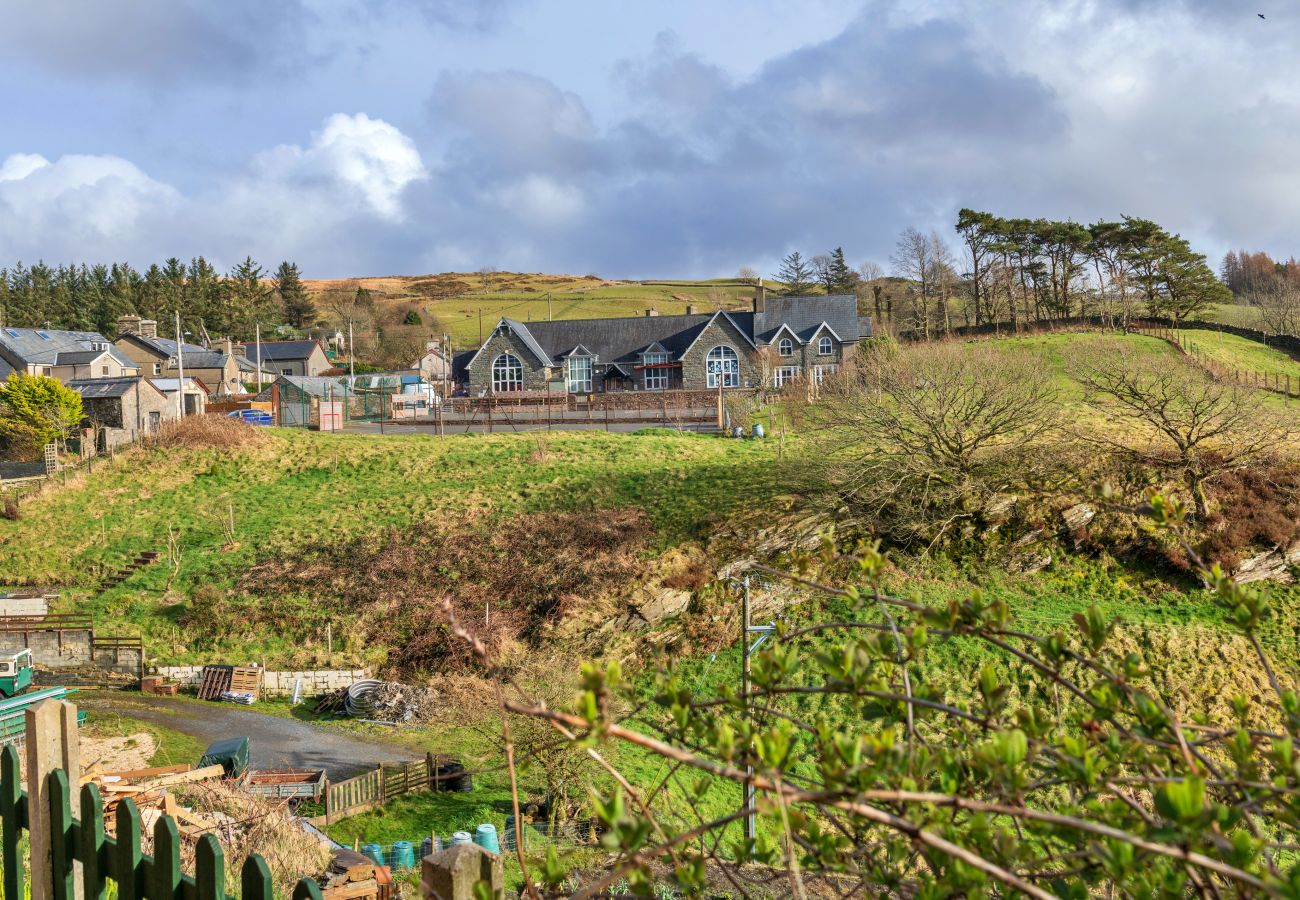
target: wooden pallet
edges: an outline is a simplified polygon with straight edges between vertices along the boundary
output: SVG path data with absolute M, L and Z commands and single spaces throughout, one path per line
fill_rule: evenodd
M 230 684 L 227 690 L 236 693 L 250 694 L 256 699 L 260 699 L 260 692 L 264 670 L 260 667 L 245 667 L 237 666 L 232 669 Z
M 230 689 L 233 667 L 209 665 L 204 667 L 197 697 L 204 700 L 216 700 L 220 698 L 221 693 Z

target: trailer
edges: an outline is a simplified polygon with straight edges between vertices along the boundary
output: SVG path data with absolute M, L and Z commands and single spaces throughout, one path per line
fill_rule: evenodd
M 326 774 L 324 769 L 304 769 L 288 768 L 249 771 L 241 781 L 242 789 L 251 793 L 274 799 L 302 800 L 306 799 L 319 800 L 323 795 L 326 785 Z

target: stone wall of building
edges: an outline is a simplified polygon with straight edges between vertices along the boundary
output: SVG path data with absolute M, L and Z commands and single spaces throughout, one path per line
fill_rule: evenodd
M 65 629 L 58 630 L 0 633 L 0 652 L 10 653 L 26 648 L 31 649 L 34 664 L 53 670 L 97 668 L 120 675 L 138 676 L 142 669 L 142 653 L 136 648 L 108 649 L 94 646 L 92 630 L 87 629 Z
M 509 352 L 519 359 L 523 367 L 523 389 L 527 391 L 546 391 L 550 380 L 550 367 L 540 364 L 535 356 L 513 332 L 508 330 L 493 333 L 467 369 L 470 396 L 477 396 L 492 389 L 492 363 L 502 353 Z
M 744 335 L 724 317 L 719 317 L 708 325 L 700 334 L 682 359 L 681 386 L 687 389 L 707 389 L 706 356 L 714 348 L 721 345 L 728 346 L 737 353 L 739 360 L 740 387 L 759 387 L 762 381 L 762 373 L 754 349 Z

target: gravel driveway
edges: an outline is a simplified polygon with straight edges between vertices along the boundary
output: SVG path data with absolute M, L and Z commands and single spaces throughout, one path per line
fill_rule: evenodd
M 380 763 L 396 763 L 415 759 L 420 755 L 408 747 L 362 737 L 296 720 L 259 713 L 255 709 L 234 704 L 214 702 L 199 705 L 192 701 L 125 693 L 86 693 L 73 699 L 93 717 L 96 712 L 121 715 L 173 729 L 207 742 L 234 736 L 247 736 L 250 741 L 250 766 L 257 769 L 290 767 L 325 769 L 332 782 L 353 776 Z

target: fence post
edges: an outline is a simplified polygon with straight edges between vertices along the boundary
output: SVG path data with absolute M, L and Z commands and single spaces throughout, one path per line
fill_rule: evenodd
M 378 794 L 379 806 L 386 806 L 385 789 L 385 776 L 382 763 L 378 763 L 376 767 L 377 774 Z
M 75 706 L 63 701 L 47 700 L 25 712 L 28 797 L 28 828 L 30 833 L 31 883 L 31 900 L 50 900 L 54 897 L 52 844 L 56 838 L 62 841 L 62 835 L 55 836 L 50 811 L 49 775 L 60 768 L 80 778 L 79 747 Z
M 420 890 L 423 900 L 475 900 L 474 886 L 479 882 L 487 882 L 488 895 L 496 900 L 504 900 L 504 881 L 501 857 L 474 844 L 464 844 L 424 857 L 422 861 Z
M 0 820 L 3 826 L 3 853 L 0 862 L 3 866 L 3 885 L 5 898 L 21 898 L 24 894 L 24 872 L 19 846 L 22 830 L 19 818 L 22 787 L 20 776 L 20 763 L 17 749 L 11 745 L 0 750 Z

